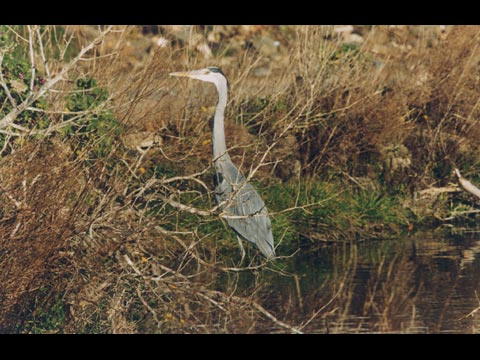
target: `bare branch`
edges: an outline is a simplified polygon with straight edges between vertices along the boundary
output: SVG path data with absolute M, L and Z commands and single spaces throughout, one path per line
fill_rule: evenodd
M 475 295 L 477 300 L 479 304 L 479 306 L 473 310 L 468 314 L 460 318 L 459 320 L 461 320 L 465 319 L 469 317 L 474 317 L 476 313 L 480 311 L 480 299 L 478 295 L 476 289 L 475 291 Z
M 0 120 L 0 130 L 14 122 L 18 116 L 36 101 L 45 95 L 55 85 L 59 82 L 65 79 L 65 75 L 71 70 L 86 53 L 98 45 L 105 36 L 109 33 L 113 26 L 110 26 L 88 45 L 82 48 L 75 58 L 70 61 L 56 76 L 47 80 L 43 86 L 36 92 L 32 92 L 26 99 L 7 114 L 4 118 Z
M 293 333 L 298 334 L 303 334 L 303 332 L 296 328 L 278 319 L 259 304 L 253 301 L 252 300 L 252 304 L 254 308 L 255 308 L 279 326 L 289 330 Z
M 48 66 L 48 62 L 45 56 L 44 48 L 42 38 L 40 31 L 40 29 L 37 25 L 36 29 L 37 37 L 39 45 L 41 59 L 42 59 L 43 64 L 47 78 L 50 78 L 50 71 Z
M 33 36 L 33 32 L 30 25 L 27 26 L 29 38 L 28 42 L 29 44 L 29 51 L 31 67 L 31 71 L 30 90 L 30 94 L 32 94 L 34 90 L 35 72 L 35 56 L 33 44 L 34 42 Z
M 20 209 L 22 207 L 22 203 L 21 202 L 17 200 L 6 191 L 3 187 L 1 183 L 0 184 L 0 190 L 6 195 L 8 199 L 12 201 L 17 209 Z
M 5 51 L 1 51 L 0 49 L 0 85 L 4 90 L 11 104 L 14 108 L 17 106 L 15 99 L 13 98 L 7 85 L 5 81 L 3 76 L 2 65 L 5 53 Z
M 216 300 L 214 298 L 221 299 L 227 304 L 231 302 L 241 305 L 251 306 L 278 326 L 296 334 L 302 334 L 303 332 L 297 328 L 286 323 L 280 320 L 261 305 L 252 299 L 244 298 L 232 295 L 228 295 L 220 291 L 207 289 L 201 286 L 196 294 L 210 302 L 223 311 L 227 312 L 226 308 Z M 161 281 L 161 277 L 154 278 L 144 275 L 141 272 L 135 265 L 128 255 L 124 255 L 124 258 L 128 264 L 136 274 L 147 280 Z M 167 266 L 161 264 L 158 266 L 175 277 L 181 278 L 181 280 L 190 282 L 187 276 L 184 275 L 179 272 L 169 268 Z
M 455 172 L 458 178 L 460 185 L 468 192 L 474 195 L 479 198 L 480 198 L 480 190 L 469 181 L 467 180 L 462 176 L 457 168 L 455 168 Z
M 250 305 L 269 319 L 277 325 L 292 332 L 296 334 L 303 334 L 303 332 L 297 328 L 286 323 L 280 320 L 262 306 L 255 301 L 250 299 L 243 298 L 235 296 L 228 296 L 220 291 L 210 290 L 203 290 L 209 294 L 221 297 L 227 301 L 234 301 L 241 304 Z
M 214 214 L 217 209 L 218 209 L 219 205 L 216 206 L 209 210 L 203 210 L 199 209 L 189 206 L 185 205 L 168 198 L 165 196 L 159 193 L 158 196 L 161 200 L 175 208 L 180 209 L 178 210 L 189 212 L 189 213 L 204 216 L 210 216 Z

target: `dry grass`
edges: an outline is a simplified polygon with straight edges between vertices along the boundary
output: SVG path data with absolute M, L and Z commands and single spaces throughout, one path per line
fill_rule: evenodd
M 78 231 L 82 231 L 75 219 L 86 210 L 81 194 L 86 184 L 81 184 L 77 168 L 68 163 L 68 154 L 61 145 L 28 144 L 14 154 L 2 159 L 2 193 L 1 246 L 0 266 L 2 275 L 2 311 L 0 315 L 2 328 L 17 324 L 24 314 L 25 308 L 29 306 L 29 294 L 43 288 L 47 288 L 54 292 L 66 284 L 62 283 L 72 267 L 66 264 L 68 249 L 68 241 Z

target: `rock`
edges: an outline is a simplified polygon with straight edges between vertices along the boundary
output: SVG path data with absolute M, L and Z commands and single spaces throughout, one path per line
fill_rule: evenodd
M 257 36 L 251 39 L 251 41 L 252 45 L 262 54 L 266 56 L 273 56 L 279 53 L 280 42 L 273 39 L 267 36 Z
M 270 73 L 270 68 L 267 66 L 260 66 L 262 67 L 258 67 L 253 70 L 253 75 L 256 77 L 264 77 L 269 75 Z
M 167 39 L 163 37 L 156 37 L 152 38 L 153 43 L 159 47 L 162 48 L 168 47 L 170 45 L 170 41 Z
M 187 44 L 199 52 L 207 59 L 212 58 L 212 53 L 210 48 L 207 43 L 207 40 L 203 34 L 198 33 L 193 25 L 169 25 L 164 27 L 168 31 L 176 38 Z
M 385 146 L 383 149 L 383 154 L 385 158 L 385 165 L 387 170 L 392 173 L 399 169 L 403 170 L 411 166 L 411 154 L 407 147 L 402 144 L 397 145 L 395 144 L 393 145 Z
M 345 43 L 354 44 L 360 44 L 364 42 L 364 40 L 362 36 L 358 34 L 354 33 L 352 33 L 345 39 Z
M 190 35 L 192 34 L 193 30 L 193 25 L 167 25 L 163 27 L 176 38 L 186 43 L 188 43 L 190 39 Z
M 334 33 L 338 36 L 342 38 L 343 38 L 343 42 L 349 44 L 360 44 L 364 42 L 364 40 L 362 36 L 356 32 L 355 33 L 355 28 L 351 25 L 346 25 L 344 26 L 340 26 L 333 29 Z
M 148 148 L 153 146 L 162 144 L 162 138 L 148 131 L 143 131 L 127 134 L 121 138 L 125 146 L 130 149 L 135 149 L 140 150 L 138 149 Z
M 347 25 L 343 26 L 335 27 L 333 31 L 335 32 L 333 33 L 343 36 L 347 36 L 351 34 L 353 32 L 354 28 L 352 25 Z
M 13 90 L 18 93 L 22 93 L 29 89 L 28 88 L 28 86 L 21 80 L 11 79 L 9 80 L 10 84 L 10 85 Z
M 205 58 L 205 59 L 209 59 L 213 56 L 212 52 L 209 47 L 206 43 L 201 43 L 196 46 L 196 50 L 200 52 Z

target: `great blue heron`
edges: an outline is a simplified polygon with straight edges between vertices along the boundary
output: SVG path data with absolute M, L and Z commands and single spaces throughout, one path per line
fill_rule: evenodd
M 241 251 L 242 262 L 245 254 L 241 239 L 254 243 L 265 257 L 270 258 L 275 256 L 274 243 L 268 211 L 264 202 L 251 184 L 246 182 L 246 178 L 231 161 L 227 151 L 224 128 L 224 113 L 227 102 L 228 91 L 227 80 L 222 71 L 217 67 L 208 67 L 203 69 L 184 72 L 178 72 L 170 73 L 171 76 L 187 77 L 215 84 L 218 94 L 218 101 L 215 112 L 213 127 L 213 159 L 216 171 L 215 200 L 219 203 L 225 202 L 223 210 L 227 222 L 236 232 Z

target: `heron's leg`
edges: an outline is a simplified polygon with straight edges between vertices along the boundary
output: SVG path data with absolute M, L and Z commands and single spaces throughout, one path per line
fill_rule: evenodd
M 243 246 L 241 238 L 238 235 L 237 238 L 240 247 L 241 259 L 240 264 L 242 264 L 246 254 L 245 251 L 244 247 Z

